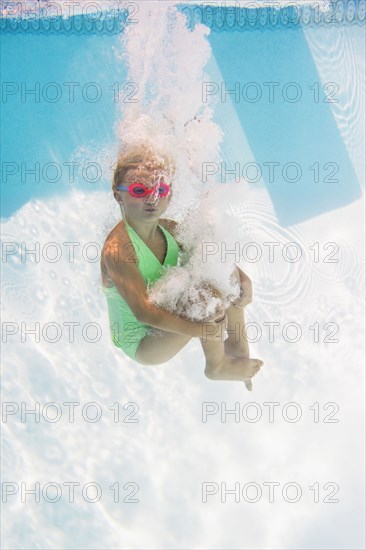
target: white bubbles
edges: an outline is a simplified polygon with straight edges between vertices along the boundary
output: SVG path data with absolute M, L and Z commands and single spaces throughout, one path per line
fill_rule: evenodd
M 164 151 L 173 158 L 177 166 L 175 190 L 181 208 L 185 207 L 184 195 L 189 195 L 201 184 L 197 176 L 202 161 L 208 158 L 214 161 L 218 157 L 222 131 L 212 120 L 213 111 L 208 103 L 203 103 L 202 94 L 202 83 L 205 77 L 204 68 L 211 54 L 211 48 L 207 38 L 210 29 L 202 25 L 197 25 L 193 31 L 187 28 L 185 15 L 179 12 L 172 2 L 155 4 L 152 11 L 148 5 L 141 4 L 139 14 L 139 24 L 129 26 L 121 38 L 121 45 L 128 67 L 128 81 L 138 83 L 137 102 L 123 103 L 118 131 L 118 137 L 123 145 L 135 146 L 145 142 L 160 150 Z M 185 51 L 188 43 L 190 48 L 190 55 Z
M 223 302 L 221 295 L 213 285 L 198 280 L 194 275 L 194 270 L 187 268 L 173 267 L 168 269 L 166 275 L 155 283 L 149 291 L 150 300 L 161 307 L 175 314 L 194 321 L 201 321 L 216 315 L 222 310 Z
M 191 212 L 181 221 L 177 239 L 182 245 L 186 253 L 182 258 L 182 263 L 180 267 L 171 269 L 159 280 L 155 284 L 150 291 L 150 296 L 154 302 L 164 308 L 193 320 L 203 320 L 216 313 L 223 305 L 226 309 L 239 295 L 239 286 L 232 255 L 222 253 L 222 249 L 233 250 L 235 241 L 237 237 L 237 221 L 228 212 L 228 205 L 224 198 L 225 191 L 218 184 L 192 208 Z
M 213 110 L 211 104 L 202 98 L 202 85 L 207 77 L 203 70 L 212 53 L 208 39 L 209 29 L 202 25 L 196 25 L 193 31 L 188 28 L 185 15 L 178 11 L 172 1 L 154 5 L 153 11 L 148 4 L 142 4 L 139 13 L 139 24 L 128 26 L 121 40 L 121 46 L 128 69 L 128 81 L 138 83 L 137 102 L 123 103 L 118 128 L 118 137 L 124 149 L 145 147 L 162 153 L 172 159 L 176 168 L 173 184 L 173 196 L 164 217 L 170 217 L 178 221 L 182 230 L 178 237 L 186 252 L 184 266 L 169 271 L 150 289 L 152 301 L 167 309 L 195 320 L 207 318 L 239 295 L 239 283 L 231 279 L 234 269 L 232 258 L 222 260 L 221 256 L 202 258 L 202 246 L 205 241 L 216 242 L 233 240 L 237 222 L 231 212 L 226 197 L 227 190 L 215 184 L 212 176 L 202 183 L 202 164 L 209 159 L 213 162 L 220 161 L 220 145 L 223 138 L 223 131 L 213 120 Z M 189 43 L 190 55 L 185 50 Z

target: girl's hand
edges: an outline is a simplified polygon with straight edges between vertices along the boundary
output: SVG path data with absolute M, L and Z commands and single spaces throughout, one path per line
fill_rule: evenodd
M 239 269 L 240 281 L 240 295 L 232 304 L 234 307 L 243 308 L 252 302 L 252 283 L 250 278 L 243 272 Z

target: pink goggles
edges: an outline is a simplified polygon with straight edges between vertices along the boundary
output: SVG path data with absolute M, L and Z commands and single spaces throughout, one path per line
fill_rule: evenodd
M 141 183 L 135 183 L 130 184 L 129 186 L 118 185 L 116 188 L 117 190 L 121 190 L 128 191 L 132 196 L 137 197 L 144 197 L 153 193 L 158 189 L 158 193 L 160 197 L 165 197 L 169 194 L 170 190 L 170 186 L 164 182 L 159 184 L 152 188 L 148 188 L 148 187 Z

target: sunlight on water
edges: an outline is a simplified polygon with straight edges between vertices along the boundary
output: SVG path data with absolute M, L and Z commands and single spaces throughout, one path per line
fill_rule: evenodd
M 362 428 L 364 343 L 362 339 L 364 282 L 363 202 L 359 201 L 288 228 L 281 228 L 264 185 L 203 183 L 197 168 L 205 158 L 220 158 L 220 144 L 225 137 L 212 119 L 215 105 L 201 105 L 200 87 L 210 53 L 207 29 L 198 26 L 194 32 L 186 30 L 182 16 L 166 5 L 155 3 L 159 11 L 143 11 L 144 22 L 139 29 L 130 28 L 115 54 L 130 62 L 130 78 L 143 81 L 140 104 L 118 113 L 118 141 L 133 142 L 148 138 L 174 155 L 178 168 L 173 200 L 166 215 L 182 222 L 182 240 L 193 249 L 190 265 L 182 273 L 183 283 L 192 273 L 196 286 L 207 280 L 229 295 L 233 290 L 228 280 L 234 259 L 253 279 L 254 300 L 247 311 L 252 354 L 264 358 L 265 366 L 255 387 L 254 402 L 300 402 L 303 413 L 300 423 L 269 422 L 220 422 L 220 415 L 205 424 L 201 420 L 202 402 L 227 403 L 228 408 L 250 401 L 243 385 L 210 382 L 203 375 L 205 360 L 199 342 L 195 338 L 168 364 L 143 368 L 111 345 L 107 309 L 101 287 L 98 251 L 120 215 L 110 188 L 95 192 L 70 189 L 67 194 L 29 202 L 3 223 L 2 241 L 10 243 L 2 269 L 2 321 L 7 323 L 3 342 L 6 347 L 2 385 L 5 400 L 34 409 L 36 403 L 60 403 L 63 417 L 56 423 L 30 415 L 21 423 L 20 414 L 9 415 L 3 426 L 3 479 L 18 484 L 59 483 L 64 493 L 58 502 L 35 501 L 31 494 L 24 503 L 17 494 L 4 503 L 3 540 L 7 548 L 19 549 L 174 548 L 362 548 L 363 518 L 361 496 Z M 202 480 L 299 481 L 305 492 L 310 483 L 336 480 L 341 487 L 341 499 L 337 505 L 312 502 L 309 493 L 295 504 L 283 501 L 253 503 L 213 500 L 205 504 L 201 500 Z M 360 159 L 358 137 L 363 133 L 357 116 L 364 85 L 357 81 L 357 93 L 349 99 L 351 127 L 347 129 L 347 99 L 333 110 L 351 156 Z M 309 408 L 315 401 L 339 403 L 341 422 L 328 425 L 309 421 Z M 75 159 L 94 158 L 106 169 L 115 162 L 118 150 L 101 143 L 97 151 L 83 146 L 74 153 Z M 140 502 L 132 505 L 114 501 L 111 485 L 138 482 Z M 140 422 L 133 424 L 113 420 L 113 404 L 138 403 Z M 104 493 L 97 503 L 88 503 L 80 495 L 82 486 L 93 481 L 99 483 Z M 97 403 L 103 412 L 100 422 L 86 422 L 80 411 L 86 403 Z M 167 308 L 181 293 L 181 278 L 168 280 L 172 291 L 168 297 L 157 287 Z M 283 328 L 297 322 L 302 331 L 299 343 L 283 339 Z M 66 482 L 79 482 L 73 503 L 66 498 Z M 326 50 L 318 41 L 316 48 L 320 64 L 327 71 Z M 72 424 L 67 418 L 65 403 L 78 403 Z M 202 247 L 214 243 L 207 251 L 207 262 L 202 262 Z M 274 341 L 268 338 L 270 324 L 276 324 Z M 274 241 L 274 262 L 266 253 Z M 317 322 L 321 341 L 313 340 Z M 340 249 L 323 247 L 333 240 Z M 340 326 L 332 343 L 333 324 Z M 224 263 L 225 250 L 235 251 Z M 165 22 L 155 34 L 157 19 Z M 216 304 L 209 298 L 206 312 Z M 296 241 L 300 248 L 287 245 Z

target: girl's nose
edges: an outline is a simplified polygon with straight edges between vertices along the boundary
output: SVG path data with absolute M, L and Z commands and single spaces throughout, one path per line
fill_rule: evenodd
M 145 198 L 145 202 L 149 204 L 154 204 L 159 201 L 159 189 L 157 188 L 158 189 L 154 189 L 152 193 L 147 194 Z

